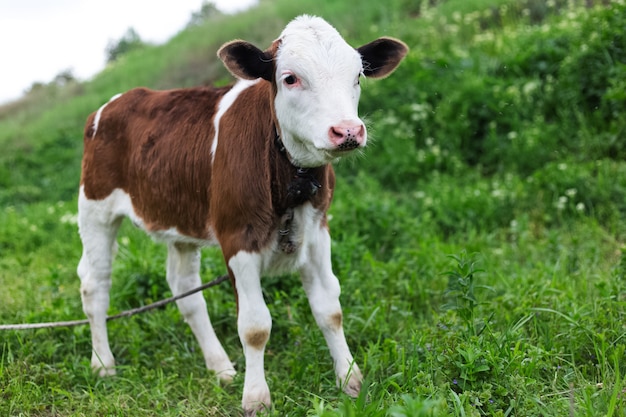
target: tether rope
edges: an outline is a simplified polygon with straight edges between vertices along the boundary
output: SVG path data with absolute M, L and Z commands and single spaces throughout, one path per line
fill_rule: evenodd
M 124 311 L 112 316 L 108 316 L 106 320 L 109 321 L 124 317 L 128 317 L 148 311 L 165 305 L 206 289 L 220 284 L 229 279 L 229 275 L 224 275 L 187 292 L 140 307 Z M 79 320 L 56 322 L 17 324 L 12 324 L 0 325 L 0 331 L 7 330 L 21 330 L 66 327 L 71 327 L 90 324 L 88 319 Z

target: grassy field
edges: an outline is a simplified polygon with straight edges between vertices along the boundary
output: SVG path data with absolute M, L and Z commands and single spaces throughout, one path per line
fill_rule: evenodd
M 264 278 L 264 291 L 274 322 L 265 365 L 273 401 L 272 416 L 625 416 L 626 410 L 626 85 L 626 3 L 622 0 L 390 0 L 386 1 L 266 0 L 253 10 L 233 16 L 215 16 L 202 25 L 185 30 L 163 46 L 149 46 L 124 56 L 90 81 L 60 86 L 50 85 L 0 110 L 0 324 L 83 319 L 76 266 L 81 252 L 75 217 L 84 119 L 113 95 L 138 85 L 161 88 L 231 81 L 214 54 L 221 43 L 238 37 L 267 46 L 293 16 L 304 12 L 324 16 L 355 46 L 382 35 L 399 37 L 412 48 L 406 60 L 389 79 L 364 82 L 361 109 L 374 139 L 364 157 L 339 162 L 336 195 L 331 212 L 334 269 L 341 282 L 346 334 L 366 379 L 358 399 L 347 398 L 335 386 L 331 359 L 296 276 Z M 109 336 L 120 368 L 117 376 L 100 380 L 89 371 L 90 336 L 88 327 L 0 333 L 0 416 L 238 416 L 243 385 L 241 373 L 230 386 L 219 386 L 205 367 L 195 340 L 174 305 L 109 324 Z M 170 296 L 165 277 L 165 250 L 126 223 L 119 236 L 110 314 Z M 243 355 L 236 331 L 236 308 L 232 290 L 225 285 L 204 292 L 216 330 L 238 371 L 244 371 Z M 210 247 L 203 252 L 202 275 L 206 282 L 226 271 L 220 253 Z

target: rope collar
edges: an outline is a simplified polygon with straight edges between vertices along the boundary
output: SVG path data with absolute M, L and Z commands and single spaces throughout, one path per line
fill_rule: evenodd
M 305 168 L 299 167 L 293 163 L 288 153 L 276 128 L 275 129 L 275 144 L 280 154 L 282 154 L 296 170 L 294 177 L 288 187 L 287 199 L 288 197 L 287 206 L 290 208 L 296 207 L 304 203 L 314 197 L 322 186 L 321 184 L 313 174 L 310 168 Z
M 274 142 L 279 152 L 289 163 L 295 169 L 295 173 L 287 188 L 287 195 L 286 210 L 281 218 L 278 233 L 278 244 L 281 251 L 287 254 L 291 254 L 295 252 L 298 246 L 294 239 L 293 229 L 294 213 L 294 208 L 301 205 L 310 200 L 314 197 L 322 186 L 311 170 L 312 169 L 299 167 L 292 162 L 276 128 Z

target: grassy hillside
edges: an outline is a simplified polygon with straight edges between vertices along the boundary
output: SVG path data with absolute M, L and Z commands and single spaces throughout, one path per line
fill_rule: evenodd
M 253 10 L 233 16 L 217 16 L 203 25 L 181 32 L 168 43 L 131 52 L 90 81 L 41 90 L 19 102 L 0 108 L 0 283 L 0 324 L 83 318 L 75 269 L 81 251 L 74 218 L 84 119 L 113 95 L 136 86 L 167 88 L 231 81 L 214 54 L 221 43 L 238 37 L 268 46 L 290 19 L 301 12 L 324 16 L 355 46 L 385 34 L 405 40 L 412 52 L 389 79 L 364 82 L 361 106 L 373 139 L 364 157 L 337 163 L 338 181 L 331 222 L 334 269 L 341 281 L 347 338 L 366 377 L 362 398 L 350 400 L 335 389 L 331 361 L 296 276 L 265 279 L 265 296 L 275 321 L 265 364 L 277 416 L 617 416 L 626 413 L 625 355 L 626 267 L 626 5 L 625 0 L 390 0 L 386 1 L 266 0 Z M 174 306 L 146 315 L 110 324 L 110 338 L 121 369 L 118 377 L 100 381 L 89 372 L 89 328 L 0 333 L 0 416 L 99 415 L 238 415 L 243 378 L 220 388 L 205 369 L 194 338 Z M 122 226 L 111 304 L 111 314 L 170 295 L 165 280 L 165 250 L 128 225 Z M 224 286 L 204 293 L 218 334 L 240 372 L 244 364 L 235 326 L 235 303 L 231 288 Z M 201 267 L 205 282 L 226 270 L 217 249 L 206 249 Z

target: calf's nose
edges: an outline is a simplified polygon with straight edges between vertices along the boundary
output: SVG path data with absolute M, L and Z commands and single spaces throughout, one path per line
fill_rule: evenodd
M 342 123 L 338 125 L 332 126 L 329 130 L 329 140 L 340 150 L 352 150 L 357 148 L 363 144 L 365 139 L 365 126 L 361 123 Z

